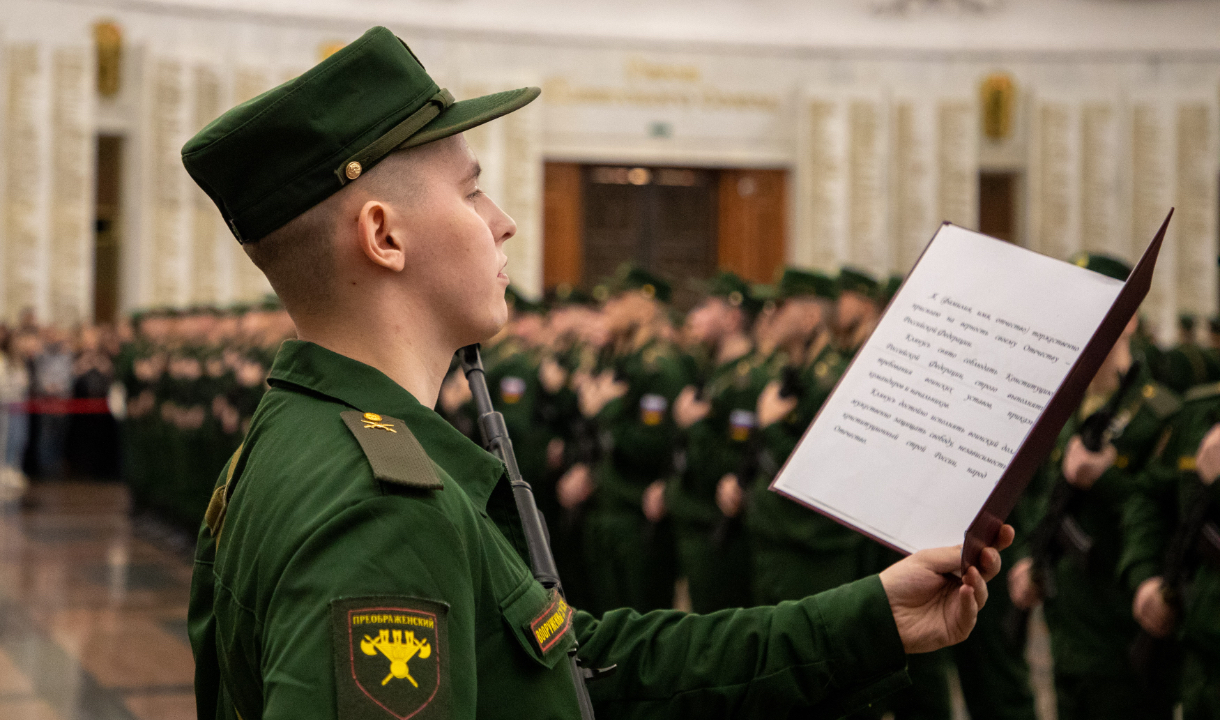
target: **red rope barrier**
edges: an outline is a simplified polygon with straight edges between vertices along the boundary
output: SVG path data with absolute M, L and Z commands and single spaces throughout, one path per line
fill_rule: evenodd
M 30 414 L 69 415 L 110 414 L 107 398 L 87 398 L 71 399 L 49 398 L 35 398 L 27 401 L 9 404 L 5 408 L 12 410 L 23 411 Z

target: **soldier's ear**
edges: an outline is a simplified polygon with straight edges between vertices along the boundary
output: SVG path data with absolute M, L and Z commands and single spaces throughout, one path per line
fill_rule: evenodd
M 360 209 L 357 218 L 356 243 L 363 255 L 374 264 L 394 272 L 401 272 L 406 265 L 406 241 L 405 232 L 400 223 L 395 223 L 394 211 L 390 205 L 379 200 L 367 200 Z

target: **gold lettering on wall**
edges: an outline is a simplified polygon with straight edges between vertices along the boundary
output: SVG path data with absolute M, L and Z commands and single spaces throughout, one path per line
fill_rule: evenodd
M 815 267 L 835 268 L 841 260 L 838 251 L 839 220 L 845 200 L 845 174 L 840 152 L 841 143 L 838 131 L 839 109 L 833 101 L 813 100 L 808 105 L 808 153 L 809 163 L 808 178 L 809 194 L 805 200 L 808 204 L 808 213 L 812 256 L 810 260 Z
M 96 69 L 97 91 L 102 97 L 112 97 L 118 94 L 121 84 L 122 36 L 120 27 L 112 21 L 102 21 L 94 24 L 93 29 L 96 57 Z
M 638 56 L 627 59 L 624 75 L 629 79 L 691 83 L 701 82 L 702 74 L 699 68 L 694 65 L 675 64 L 651 61 Z
M 548 103 L 554 105 L 621 105 L 647 107 L 687 107 L 692 109 L 758 111 L 773 112 L 779 109 L 781 102 L 778 96 L 762 93 L 726 91 L 709 86 L 700 86 L 686 90 L 677 90 L 657 88 L 593 86 L 575 85 L 565 78 L 559 77 L 546 80 L 543 85 L 543 91 Z

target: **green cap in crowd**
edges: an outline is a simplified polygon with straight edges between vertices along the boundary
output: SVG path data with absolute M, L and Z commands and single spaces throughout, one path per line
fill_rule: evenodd
M 810 296 L 833 300 L 837 297 L 837 285 L 834 279 L 818 271 L 811 271 L 793 267 L 788 267 L 783 270 L 777 285 L 775 296 L 778 301 L 795 297 L 806 297 Z
M 851 267 L 843 267 L 840 271 L 837 283 L 839 292 L 854 292 L 875 299 L 880 285 L 878 281 L 872 274 L 860 269 Z
M 395 149 L 413 147 L 457 134 L 513 111 L 534 100 L 541 91 L 537 88 L 523 88 L 458 102 L 449 92 L 438 87 L 406 44 L 385 27 L 376 27 L 300 76 L 226 112 L 194 136 L 181 148 L 185 169 L 216 204 L 239 243 L 256 242 L 359 178 Z
M 879 287 L 877 295 L 877 303 L 883 308 L 888 305 L 904 281 L 904 277 L 900 275 L 891 275 L 884 284 Z
M 734 307 L 739 307 L 747 314 L 752 316 L 757 314 L 761 309 L 762 303 L 754 294 L 751 284 L 730 270 L 722 270 L 705 283 L 705 290 L 709 296 L 722 298 Z
M 543 306 L 539 303 L 533 301 L 524 296 L 515 286 L 510 285 L 506 288 L 505 295 L 506 305 L 517 313 L 532 313 L 536 314 L 544 312 Z
M 1121 281 L 1126 281 L 1132 269 L 1126 262 L 1108 255 L 1096 253 L 1081 252 L 1074 256 L 1071 262 L 1078 266 Z
M 667 281 L 652 273 L 629 263 L 625 263 L 619 267 L 609 288 L 612 293 L 618 293 L 636 290 L 663 303 L 668 303 L 672 296 L 672 287 Z
M 555 308 L 576 305 L 590 305 L 595 304 L 595 299 L 590 293 L 568 283 L 561 283 L 547 290 L 544 296 L 544 304 L 551 308 Z

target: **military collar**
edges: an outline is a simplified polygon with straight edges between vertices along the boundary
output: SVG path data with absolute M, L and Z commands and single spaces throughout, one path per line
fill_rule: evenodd
M 323 395 L 362 412 L 374 412 L 403 420 L 425 449 L 429 457 L 459 484 L 479 509 L 484 510 L 494 487 L 505 471 L 501 461 L 471 441 L 433 410 L 422 405 L 405 389 L 376 368 L 326 349 L 314 343 L 288 339 L 280 347 L 269 374 L 268 383 L 274 387 Z

